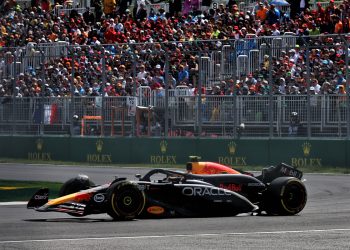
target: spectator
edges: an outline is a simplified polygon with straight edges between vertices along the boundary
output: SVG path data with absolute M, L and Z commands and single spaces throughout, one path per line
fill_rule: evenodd
M 184 15 L 188 15 L 189 13 L 193 13 L 199 10 L 199 6 L 200 4 L 199 0 L 184 0 L 183 5 L 182 14 Z
M 85 23 L 91 25 L 95 23 L 95 16 L 91 11 L 89 7 L 87 7 L 85 12 L 83 14 L 83 18 Z
M 183 65 L 181 65 L 179 66 L 178 79 L 178 84 L 186 82 L 184 83 L 188 83 L 189 79 L 189 74 L 187 70 L 185 69 Z
M 301 124 L 300 125 L 300 120 L 299 116 L 297 112 L 292 112 L 290 118 L 290 123 L 288 133 L 289 136 L 297 136 L 299 133 L 300 128 Z
M 116 8 L 116 0 L 103 0 L 103 11 L 107 18 L 112 17 L 114 16 Z
M 275 24 L 279 22 L 281 17 L 280 15 L 280 11 L 276 8 L 274 4 L 270 4 L 270 7 L 266 15 L 266 23 L 270 25 L 271 25 Z
M 339 16 L 335 15 L 333 15 L 332 18 L 331 18 L 334 25 L 334 32 L 335 34 L 339 34 L 343 33 L 343 24 Z
M 130 0 L 120 0 L 118 4 L 118 11 L 117 11 L 120 16 L 124 16 L 123 15 L 127 14 L 127 10 L 129 6 L 130 6 L 132 1 Z
M 286 31 L 296 32 L 301 38 L 296 42 L 301 44 L 305 41 L 318 48 L 333 46 L 333 48 L 320 49 L 310 52 L 309 60 L 311 68 L 311 81 L 316 78 L 321 89 L 326 81 L 330 84 L 329 91 L 344 83 L 345 54 L 343 42 L 336 39 L 310 38 L 308 34 L 336 33 L 343 34 L 348 23 L 347 11 L 350 7 L 347 2 L 338 8 L 331 1 L 325 12 L 319 4 L 318 10 L 310 11 L 306 9 L 300 17 L 289 22 L 280 22 L 264 24 L 255 20 L 250 12 L 241 13 L 235 3 L 226 8 L 220 5 L 218 11 L 209 11 L 200 15 L 171 16 L 161 11 L 150 18 L 145 14 L 140 21 L 129 15 L 118 15 L 111 20 L 108 15 L 94 19 L 88 9 L 83 15 L 76 13 L 69 16 L 64 14 L 57 16 L 53 13 L 44 13 L 45 7 L 38 3 L 34 7 L 24 11 L 14 11 L 16 5 L 12 6 L 8 12 L 0 11 L 5 14 L 0 17 L 0 43 L 1 47 L 25 46 L 26 55 L 34 56 L 36 48 L 28 43 L 54 43 L 58 41 L 65 41 L 76 46 L 77 54 L 76 61 L 59 59 L 60 66 L 55 58 L 47 61 L 45 83 L 50 86 L 44 88 L 32 79 L 39 74 L 45 74 L 40 67 L 27 68 L 24 72 L 29 72 L 28 80 L 20 80 L 17 95 L 28 96 L 48 95 L 70 95 L 71 75 L 74 69 L 75 76 L 82 76 L 78 84 L 74 78 L 74 93 L 80 95 L 103 94 L 101 89 L 94 93 L 93 83 L 101 85 L 104 73 L 110 86 L 105 92 L 113 93 L 119 78 L 124 89 L 128 85 L 129 77 L 134 73 L 131 64 L 135 60 L 137 65 L 145 64 L 145 72 L 142 77 L 137 70 L 135 80 L 139 84 L 144 85 L 158 83 L 165 85 L 165 73 L 156 71 L 158 63 L 163 68 L 165 59 L 163 55 L 168 54 L 170 61 L 169 72 L 179 84 L 195 85 L 198 81 L 198 57 L 192 57 L 200 51 L 204 57 L 227 43 L 225 39 L 240 39 L 253 36 L 272 35 L 277 36 Z M 261 74 L 259 85 L 255 83 L 247 84 L 244 78 L 240 91 L 247 85 L 249 94 L 259 94 L 264 92 L 262 82 L 270 77 L 268 70 L 272 70 L 273 82 L 277 80 L 284 77 L 286 85 L 286 93 L 299 93 L 290 87 L 295 86 L 300 93 L 305 93 L 305 80 L 307 53 L 296 46 L 285 53 L 279 52 L 281 56 L 269 58 L 268 55 L 257 69 L 257 73 L 252 72 L 255 78 Z M 255 40 L 249 40 L 246 46 L 249 50 L 259 48 Z M 197 42 L 208 39 L 224 39 L 216 42 Z M 102 55 L 106 56 L 106 69 L 102 68 Z M 104 52 L 99 49 L 101 45 L 109 43 Z M 239 53 L 244 54 L 244 47 L 237 46 Z M 0 71 L 5 73 L 6 63 L 2 64 Z M 139 45 L 119 45 L 125 42 L 134 43 Z M 10 90 L 2 84 L 2 93 Z M 95 0 L 91 2 L 93 6 L 102 2 Z M 222 91 L 226 93 L 230 87 L 222 87 Z M 166 43 L 169 41 L 180 41 L 180 43 Z M 337 75 L 338 70 L 342 72 L 342 76 Z M 122 64 L 125 68 L 119 70 Z M 153 40 L 154 44 L 147 44 Z M 180 71 L 180 64 L 184 69 Z
M 263 24 L 267 17 L 268 10 L 261 1 L 260 3 L 259 1 L 258 6 L 258 10 L 256 12 L 255 16 L 257 20 L 259 20 Z
M 95 14 L 95 18 L 96 22 L 100 22 L 101 20 L 101 18 L 103 14 L 102 8 L 103 9 L 101 0 L 91 0 L 91 5 L 94 9 L 95 13 L 93 14 Z
M 280 32 L 278 28 L 277 24 L 273 24 L 271 27 L 272 32 L 272 36 L 280 36 Z
M 147 11 L 144 3 L 140 3 L 139 9 L 137 10 L 136 15 L 136 20 L 140 20 L 141 21 L 147 18 Z
M 143 65 L 140 65 L 140 70 L 137 74 L 137 79 L 140 80 L 145 79 L 149 73 L 145 70 L 145 65 L 141 64 Z

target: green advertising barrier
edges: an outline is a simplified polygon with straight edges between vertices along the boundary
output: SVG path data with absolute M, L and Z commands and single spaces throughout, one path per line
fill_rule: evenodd
M 236 140 L 230 139 L 174 138 L 123 138 L 81 137 L 59 137 L 49 136 L 45 137 L 17 136 L 0 136 L 0 158 L 26 159 L 36 161 L 66 161 L 96 164 L 116 164 L 120 163 L 139 164 L 162 164 L 166 165 L 185 164 L 188 160 L 190 155 L 200 155 L 203 161 L 214 161 L 227 165 L 243 167 L 248 166 L 265 166 L 285 162 L 297 167 L 322 166 L 347 167 L 349 163 L 349 140 L 297 139 L 240 139 Z

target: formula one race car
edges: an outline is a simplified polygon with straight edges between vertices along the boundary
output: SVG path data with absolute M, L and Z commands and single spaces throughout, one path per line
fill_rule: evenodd
M 198 217 L 215 216 L 232 216 L 242 213 L 277 215 L 294 215 L 303 210 L 307 200 L 306 188 L 301 180 L 302 172 L 284 163 L 263 169 L 261 175 L 255 176 L 214 162 L 199 162 L 196 158 L 187 164 L 187 172 L 162 169 L 153 169 L 143 176 L 137 175 L 138 180 L 128 180 L 124 178 L 117 178 L 110 183 L 97 186 L 84 175 L 80 175 L 67 181 L 60 189 L 58 198 L 49 200 L 49 190 L 45 188 L 38 190 L 28 202 L 27 207 L 42 212 L 54 211 L 67 213 L 74 216 L 82 216 L 93 214 L 106 213 L 116 220 L 130 220 L 136 218 Z

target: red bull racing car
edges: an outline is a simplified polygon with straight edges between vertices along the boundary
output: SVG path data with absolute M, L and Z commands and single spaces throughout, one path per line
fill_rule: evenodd
M 216 163 L 210 162 L 201 162 L 196 158 L 186 164 L 187 172 L 164 169 L 153 169 L 143 176 L 137 175 L 138 180 L 128 180 L 124 178 L 117 178 L 110 183 L 96 186 L 86 175 L 80 175 L 65 182 L 59 192 L 59 197 L 49 200 L 49 191 L 46 187 L 38 190 L 27 204 L 27 208 L 42 212 L 63 212 L 73 216 L 83 216 L 94 214 L 106 213 L 116 220 L 130 220 L 136 218 L 198 217 L 221 216 L 232 216 L 242 213 L 277 215 L 295 215 L 302 211 L 306 204 L 307 198 L 307 192 L 302 180 L 302 172 L 289 165 L 283 163 L 263 169 L 261 174 L 257 176 Z

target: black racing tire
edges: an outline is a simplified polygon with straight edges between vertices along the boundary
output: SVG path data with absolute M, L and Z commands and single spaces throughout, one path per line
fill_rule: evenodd
M 63 184 L 60 189 L 58 195 L 60 196 L 59 197 L 67 195 L 91 188 L 91 187 L 95 186 L 94 182 L 91 181 L 88 176 L 82 174 L 70 179 Z M 70 213 L 66 213 L 68 214 L 75 217 L 80 217 L 84 216 L 84 214 L 80 215 L 81 214 Z
M 129 181 L 120 181 L 112 184 L 109 188 L 107 192 L 107 214 L 111 216 L 115 220 L 130 220 L 134 219 L 141 213 L 144 208 L 145 204 L 145 196 L 144 192 L 140 190 L 137 184 L 133 183 Z
M 296 178 L 292 177 L 279 177 L 272 181 L 268 187 L 264 196 L 264 209 L 268 215 L 293 215 L 297 214 L 303 210 L 306 204 L 307 200 L 307 192 L 305 186 L 302 181 Z
M 60 189 L 58 195 L 60 196 L 59 197 L 78 192 L 81 190 L 86 190 L 96 185 L 90 180 L 88 176 L 84 175 L 77 175 L 79 176 L 70 179 L 63 184 Z

